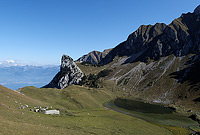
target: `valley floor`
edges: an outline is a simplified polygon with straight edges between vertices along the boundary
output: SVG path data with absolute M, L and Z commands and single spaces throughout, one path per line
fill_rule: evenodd
M 105 92 L 107 91 L 101 90 L 97 91 L 97 90 L 76 86 L 71 86 L 66 89 L 62 90 L 52 89 L 40 89 L 32 87 L 27 87 L 20 90 L 20 92 L 26 94 L 23 95 L 1 86 L 0 89 L 0 128 L 1 126 L 0 134 L 4 135 L 7 134 L 23 135 L 30 134 L 45 134 L 53 135 L 55 134 L 62 135 L 91 134 L 97 135 L 98 134 L 121 134 L 146 135 L 150 134 L 159 135 L 169 135 L 172 133 L 170 131 L 160 127 L 151 124 L 142 120 L 129 116 L 116 112 L 105 109 L 102 104 L 112 98 L 112 94 Z M 36 106 L 53 106 L 53 108 L 60 109 L 62 115 L 47 115 L 40 113 L 36 113 L 29 110 L 34 108 Z M 22 105 L 28 105 L 28 107 L 23 109 L 18 109 Z
M 103 104 L 109 101 L 114 98 L 114 94 L 103 89 L 96 90 L 78 86 L 70 86 L 67 88 L 62 90 L 54 89 L 40 89 L 33 87 L 26 87 L 19 90 L 20 93 L 14 91 L 1 86 L 0 91 L 0 134 L 5 135 L 13 135 L 11 134 L 20 135 L 45 134 L 52 135 L 79 135 L 77 134 L 84 135 L 105 135 L 129 135 L 127 134 L 136 135 L 171 135 L 177 133 L 170 131 L 173 127 L 172 126 L 170 130 L 168 127 L 152 124 L 143 120 L 104 108 Z M 52 108 L 60 110 L 61 114 L 59 115 L 47 115 L 30 111 L 36 107 L 40 107 L 38 106 L 47 107 L 53 106 Z M 29 106 L 22 109 L 18 107 L 27 105 Z

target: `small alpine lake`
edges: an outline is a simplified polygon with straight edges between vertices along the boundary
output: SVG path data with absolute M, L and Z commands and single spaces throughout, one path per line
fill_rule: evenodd
M 126 99 L 120 98 L 118 98 L 105 104 L 105 107 L 108 109 L 118 112 L 128 115 L 144 120 L 148 122 L 162 127 L 167 128 L 174 131 L 176 135 L 176 132 L 183 132 L 180 130 L 190 131 L 188 130 L 189 128 L 192 132 L 191 127 L 195 127 L 198 126 L 198 123 L 194 121 L 187 116 L 176 113 L 173 108 L 165 107 L 163 105 L 155 104 L 145 103 L 141 101 L 135 100 Z
M 165 107 L 163 105 L 153 104 L 147 103 L 140 101 L 136 100 L 124 99 L 118 98 L 114 100 L 114 104 L 119 107 L 122 108 L 129 110 L 135 111 L 137 112 L 148 113 L 163 114 L 171 114 L 175 111 L 174 110 L 173 108 Z

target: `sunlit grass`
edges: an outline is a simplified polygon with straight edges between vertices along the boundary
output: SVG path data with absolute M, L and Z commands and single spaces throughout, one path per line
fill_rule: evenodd
M 136 118 L 127 115 L 112 111 L 108 110 L 102 106 L 103 103 L 113 98 L 113 94 L 102 89 L 101 90 L 89 89 L 84 87 L 76 86 L 71 86 L 66 89 L 62 90 L 52 89 L 40 89 L 33 87 L 26 87 L 21 89 L 21 93 L 25 93 L 25 96 L 21 95 L 6 88 L 0 87 L 1 91 L 0 96 L 3 98 L 0 98 L 0 129 L 1 127 L 0 134 L 14 134 L 18 135 L 29 134 L 47 134 L 52 135 L 50 134 L 67 135 L 65 134 L 76 135 L 90 134 L 100 135 L 104 134 L 109 135 L 113 134 L 120 135 L 124 134 L 125 135 L 129 134 L 134 135 L 147 135 L 151 134 L 156 135 L 169 135 L 172 133 L 170 131 L 164 128 L 157 126 Z M 61 115 L 47 115 L 40 113 L 36 113 L 29 110 L 34 107 L 37 106 L 51 106 L 62 111 Z M 19 109 L 19 105 L 24 105 L 29 104 L 29 108 Z M 66 112 L 68 113 L 66 115 L 62 114 Z

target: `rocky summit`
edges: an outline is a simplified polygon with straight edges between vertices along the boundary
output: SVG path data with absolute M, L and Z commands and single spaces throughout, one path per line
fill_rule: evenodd
M 47 85 L 43 87 L 46 88 L 56 88 L 61 89 L 65 88 L 70 85 L 75 84 L 79 84 L 82 79 L 84 75 L 84 74 L 76 64 L 71 57 L 67 56 L 68 55 L 63 55 L 61 61 L 61 63 L 60 72 L 58 72 L 51 82 Z
M 77 60 L 77 62 L 84 63 L 84 62 L 87 63 L 96 64 L 94 65 L 99 64 L 99 62 L 113 49 L 107 49 L 102 52 L 97 51 L 93 51 L 85 55 L 84 55 Z

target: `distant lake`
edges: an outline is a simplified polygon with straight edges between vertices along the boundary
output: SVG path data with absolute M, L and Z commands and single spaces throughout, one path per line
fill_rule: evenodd
M 39 87 L 39 88 L 49 83 L 58 72 L 59 72 L 60 68 L 59 66 L 44 66 L 46 67 L 40 66 L 13 66 L 9 67 L 0 67 L 0 84 L 11 89 L 16 90 L 23 87 L 28 86 L 32 86 Z

